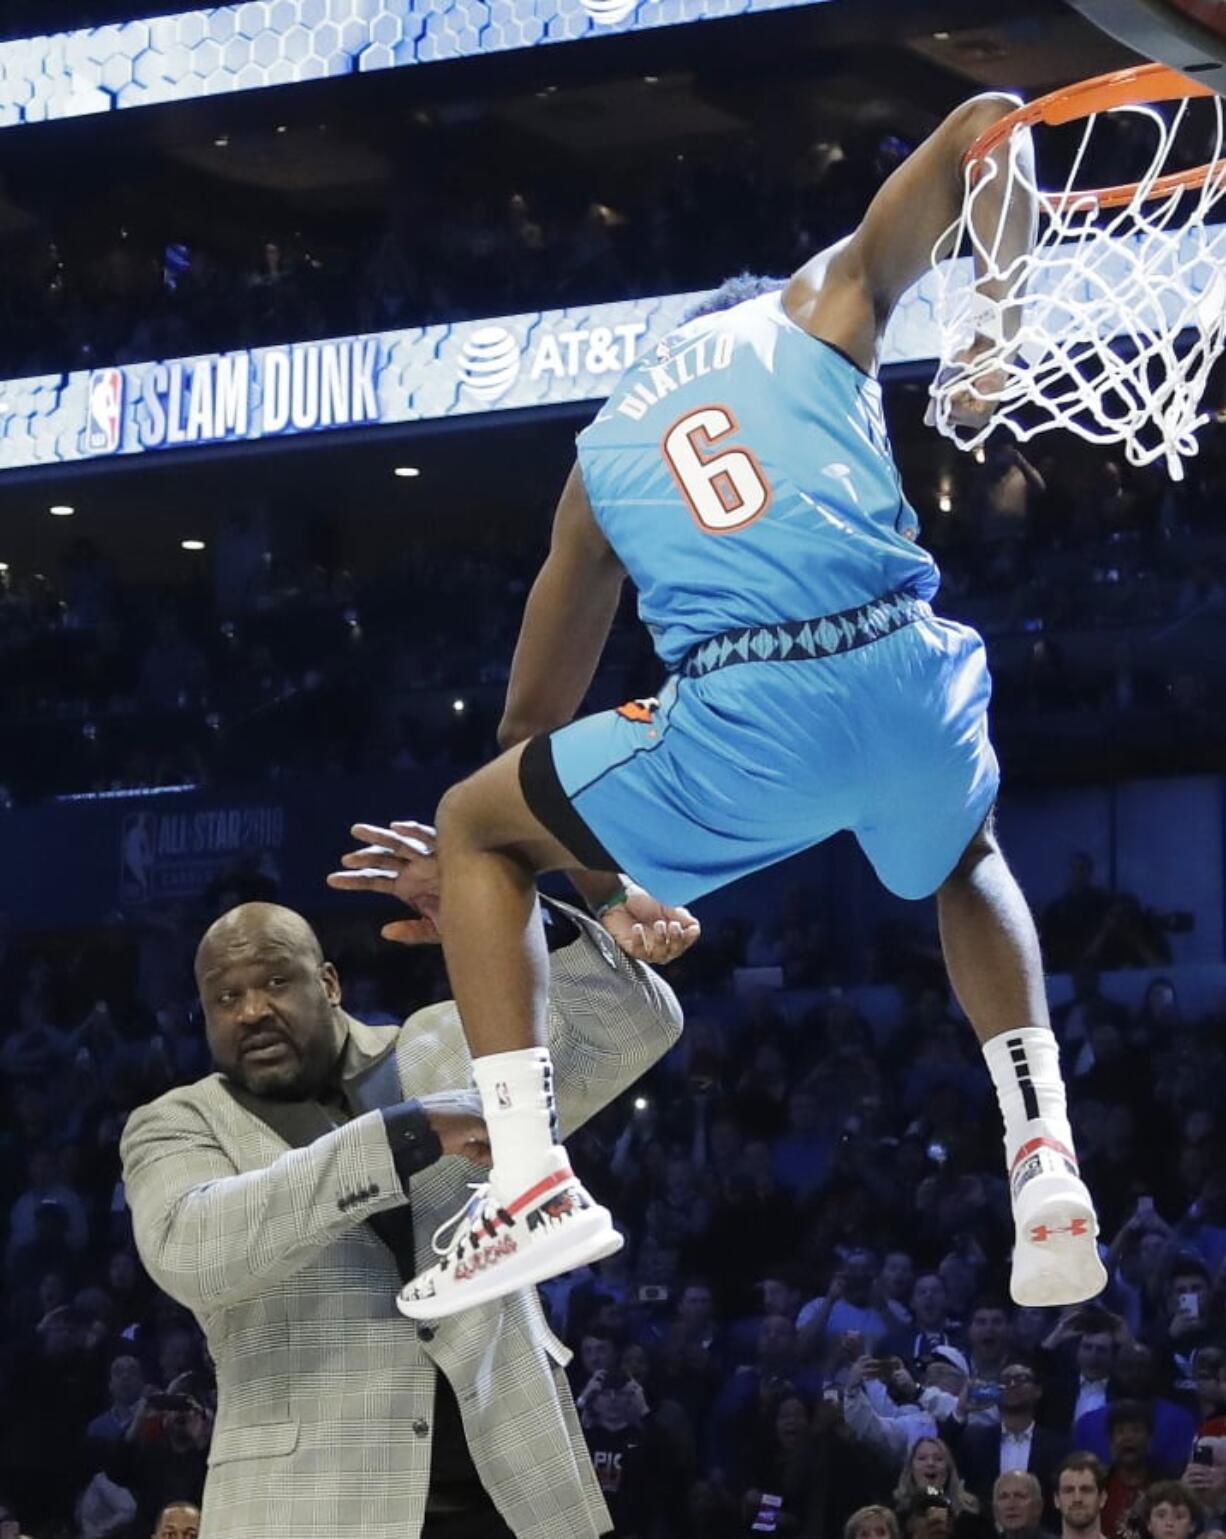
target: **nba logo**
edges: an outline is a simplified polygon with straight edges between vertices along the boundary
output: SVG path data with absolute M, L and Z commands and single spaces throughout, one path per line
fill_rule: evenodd
M 93 371 L 89 381 L 86 449 L 91 453 L 113 453 L 120 447 L 123 417 L 124 383 L 122 371 L 118 367 Z

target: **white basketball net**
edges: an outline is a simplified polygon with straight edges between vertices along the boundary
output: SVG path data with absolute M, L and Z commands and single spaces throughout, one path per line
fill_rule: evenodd
M 1129 204 L 1100 212 L 1092 195 L 1074 190 L 1098 117 L 1090 115 L 1062 193 L 1042 193 L 1031 181 L 1014 132 L 1004 173 L 990 160 L 967 167 L 963 214 L 934 247 L 937 313 L 942 335 L 942 358 L 931 390 L 934 425 L 964 449 L 974 449 L 1001 425 L 1022 442 L 1053 428 L 1066 428 L 1097 444 L 1123 444 L 1126 459 L 1140 467 L 1164 456 L 1172 479 L 1182 479 L 1182 458 L 1197 453 L 1196 432 L 1208 418 L 1199 408 L 1211 368 L 1226 346 L 1226 226 L 1208 227 L 1209 213 L 1226 194 L 1223 100 L 1215 96 L 1214 169 L 1201 189 L 1152 197 L 1149 191 L 1166 169 L 1171 145 L 1190 104 L 1183 100 L 1169 123 L 1150 105 L 1114 109 L 1141 114 L 1155 126 L 1157 142 L 1152 159 Z M 998 229 L 976 232 L 975 205 L 997 174 L 1009 175 L 1008 193 L 1028 184 L 1042 211 L 1034 250 L 1003 268 L 997 259 Z M 970 398 L 985 405 L 985 416 L 968 425 L 957 420 L 957 404 Z M 1006 285 L 1000 298 L 984 296 L 975 285 L 986 278 Z M 941 260 L 965 248 L 974 252 L 973 276 L 971 260 Z

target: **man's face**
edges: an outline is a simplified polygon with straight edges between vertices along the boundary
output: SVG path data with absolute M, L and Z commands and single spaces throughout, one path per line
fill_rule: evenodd
M 144 1387 L 144 1376 L 139 1361 L 133 1357 L 125 1356 L 117 1359 L 112 1363 L 109 1378 L 109 1387 L 113 1402 L 121 1406 L 131 1406 L 140 1398 Z
M 981 1307 L 975 1311 L 970 1323 L 969 1338 L 972 1347 L 977 1351 L 990 1355 L 1000 1350 L 1005 1342 L 1008 1324 L 1005 1312 L 998 1307 Z
M 1188 1507 L 1167 1502 L 1160 1502 L 1151 1511 L 1148 1528 L 1151 1539 L 1188 1539 L 1194 1525 L 1193 1515 Z
M 596 1422 L 604 1429 L 613 1432 L 622 1430 L 630 1424 L 624 1397 L 620 1391 L 604 1390 L 597 1395 L 594 1408 Z
M 944 1321 L 947 1308 L 947 1297 L 944 1284 L 937 1275 L 932 1274 L 920 1277 L 915 1284 L 912 1296 L 912 1307 L 918 1322 L 922 1325 L 936 1326 Z
M 612 1341 L 597 1336 L 585 1336 L 581 1343 L 580 1355 L 582 1364 L 587 1374 L 591 1375 L 602 1370 L 609 1371 L 615 1364 L 615 1349 Z
M 679 1305 L 679 1317 L 689 1325 L 702 1326 L 708 1325 L 713 1317 L 713 1300 L 710 1289 L 704 1285 L 690 1285 L 684 1290 Z
M 1041 1397 L 1041 1388 L 1033 1371 L 1026 1364 L 1007 1364 L 1001 1375 L 1002 1399 L 1002 1409 L 1015 1412 L 1029 1411 L 1032 1415 Z
M 888 1298 L 902 1300 L 907 1298 L 911 1291 L 914 1279 L 914 1271 L 910 1256 L 903 1252 L 891 1252 L 886 1258 L 881 1271 L 881 1281 Z
M 1146 1456 L 1150 1439 L 1150 1429 L 1144 1421 L 1123 1421 L 1116 1425 L 1110 1433 L 1110 1445 L 1113 1461 L 1125 1465 L 1135 1465 L 1143 1462 Z
M 993 1512 L 998 1529 L 1005 1535 L 1037 1527 L 1041 1516 L 1042 1499 L 1036 1492 L 1031 1478 L 1019 1473 L 1008 1473 L 997 1481 L 993 1498 Z
M 1092 1530 L 1097 1524 L 1105 1501 L 1105 1493 L 1099 1491 L 1094 1475 L 1090 1470 L 1066 1470 L 1061 1474 L 1054 1501 L 1066 1528 L 1075 1532 Z
M 1111 1334 L 1104 1332 L 1086 1332 L 1080 1339 L 1077 1350 L 1077 1363 L 1080 1374 L 1088 1380 L 1106 1380 L 1110 1375 L 1114 1360 L 1115 1344 Z
M 860 1520 L 854 1532 L 853 1539 L 891 1539 L 891 1531 L 884 1517 L 874 1516 Z
M 199 1539 L 200 1511 L 191 1505 L 177 1505 L 164 1509 L 156 1530 L 152 1539 Z
M 791 1318 L 795 1316 L 797 1301 L 796 1290 L 786 1283 L 775 1278 L 766 1278 L 761 1284 L 763 1311 L 764 1315 L 781 1315 Z
M 759 1330 L 758 1345 L 758 1354 L 761 1361 L 769 1363 L 776 1363 L 786 1360 L 791 1354 L 795 1344 L 795 1329 L 793 1323 L 784 1316 L 768 1316 L 763 1321 Z
M 253 1095 L 283 1100 L 308 1098 L 318 1092 L 331 1076 L 343 1043 L 344 1027 L 339 1013 L 340 987 L 333 965 L 322 961 L 298 928 L 275 917 L 282 911 L 272 910 L 272 918 L 233 925 L 206 946 L 197 971 L 209 1045 L 217 1068 Z

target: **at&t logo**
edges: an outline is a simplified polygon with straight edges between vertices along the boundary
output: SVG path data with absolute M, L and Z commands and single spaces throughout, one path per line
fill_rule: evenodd
M 634 321 L 614 325 L 546 330 L 525 357 L 512 332 L 499 325 L 482 326 L 471 334 L 461 348 L 458 369 L 462 392 L 486 406 L 501 400 L 522 375 L 533 383 L 544 378 L 561 383 L 581 379 L 587 375 L 622 374 L 635 360 L 638 345 L 648 329 L 645 322 Z
M 463 389 L 472 397 L 485 403 L 491 403 L 501 398 L 517 380 L 520 370 L 520 348 L 513 335 L 504 327 L 493 325 L 479 328 L 468 338 L 463 347 L 459 365 L 459 374 Z

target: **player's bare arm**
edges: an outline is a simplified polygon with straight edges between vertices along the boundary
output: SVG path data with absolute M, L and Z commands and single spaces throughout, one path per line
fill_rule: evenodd
M 497 735 L 503 749 L 571 721 L 589 688 L 615 616 L 625 574 L 592 513 L 578 464 L 574 465 L 555 512 L 550 552 L 530 591 L 513 659 L 504 714 Z
M 811 334 L 840 348 L 868 373 L 873 371 L 881 337 L 897 300 L 930 269 L 935 245 L 954 223 L 963 204 L 965 157 L 980 135 L 1018 106 L 1014 97 L 991 92 L 965 102 L 885 181 L 853 236 L 832 251 L 821 252 L 795 274 L 784 292 L 784 305 L 790 318 Z M 1036 212 L 1033 199 L 1015 184 L 1006 206 L 1005 191 L 1010 182 L 1000 161 L 1010 153 L 1007 141 L 989 156 L 991 182 L 977 205 L 976 218 L 993 238 L 999 228 L 1003 263 L 1028 250 L 1034 239 Z M 1024 157 L 1033 154 L 1028 141 L 1013 150 Z M 998 298 L 988 283 L 983 293 Z

